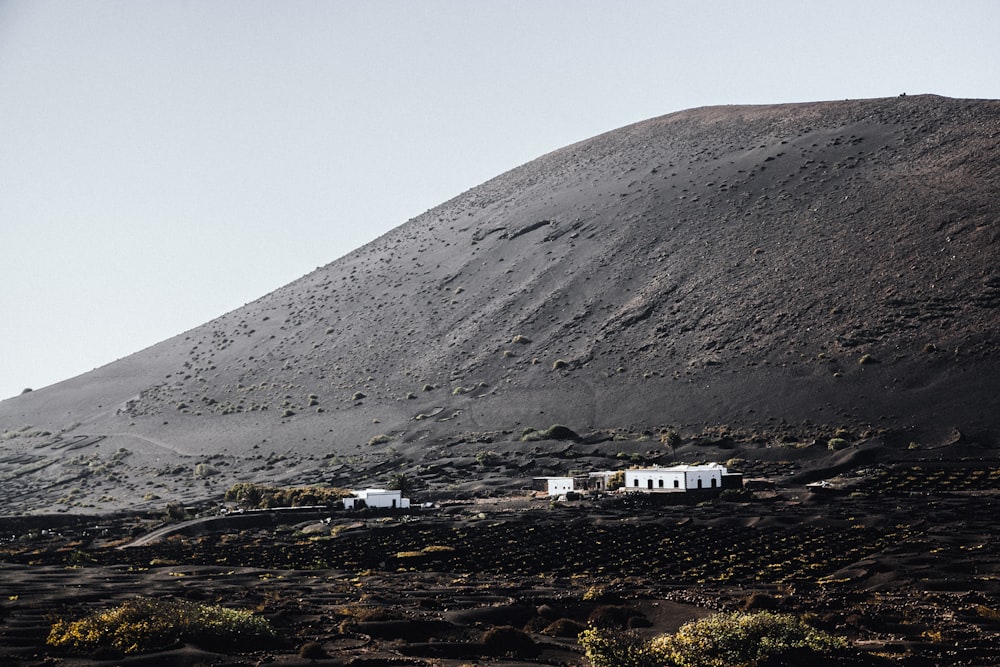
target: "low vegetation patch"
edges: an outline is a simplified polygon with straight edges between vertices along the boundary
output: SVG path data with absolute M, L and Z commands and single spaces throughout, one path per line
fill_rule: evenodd
M 421 558 L 431 556 L 445 557 L 457 551 L 454 547 L 446 545 L 435 545 L 426 546 L 419 550 L 407 550 L 396 552 L 396 559 L 417 558 Z
M 238 503 L 242 507 L 248 509 L 265 509 L 277 507 L 287 507 L 321 505 L 337 505 L 342 498 L 349 497 L 352 492 L 346 489 L 316 486 L 296 487 L 280 487 L 244 482 L 232 484 L 225 494 L 225 501 Z
M 525 631 L 509 626 L 498 626 L 488 629 L 483 635 L 482 642 L 490 654 L 498 656 L 506 656 L 514 658 L 531 658 L 537 655 L 540 649 L 531 637 Z
M 805 654 L 825 654 L 847 647 L 846 640 L 815 629 L 794 615 L 763 611 L 754 613 L 738 612 L 715 614 L 706 618 L 686 623 L 673 635 L 665 634 L 646 642 L 633 633 L 591 627 L 579 635 L 579 640 L 594 667 L 748 667 L 793 652 L 799 659 Z
M 129 654 L 155 650 L 180 641 L 189 642 L 208 647 L 247 647 L 264 645 L 275 638 L 275 632 L 266 619 L 245 611 L 175 599 L 137 597 L 113 608 L 96 611 L 76 621 L 58 620 L 52 627 L 46 642 L 51 646 L 68 648 L 73 651 L 91 651 L 101 648 L 115 648 Z
M 579 440 L 580 436 L 571 429 L 566 426 L 559 424 L 555 424 L 546 429 L 538 430 L 529 428 L 524 431 L 521 437 L 521 441 L 561 440 Z

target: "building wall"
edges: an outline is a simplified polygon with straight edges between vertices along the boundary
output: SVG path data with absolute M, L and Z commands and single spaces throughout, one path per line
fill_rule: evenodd
M 639 469 L 639 470 L 625 470 L 625 490 L 632 491 L 676 492 L 686 490 L 686 486 L 684 473 L 667 469 Z
M 668 468 L 650 468 L 625 470 L 625 491 L 662 492 L 681 492 L 702 489 L 720 489 L 722 485 L 721 468 L 707 468 L 703 470 L 680 470 Z
M 717 470 L 707 471 L 685 472 L 687 488 L 691 490 L 704 489 L 721 488 L 721 472 Z
M 355 492 L 355 497 L 344 499 L 344 506 L 348 509 L 353 509 L 356 505 L 358 500 L 364 500 L 367 507 L 374 508 L 410 508 L 409 499 L 401 497 L 401 491 L 364 490 Z
M 574 479 L 570 477 L 565 478 L 551 478 L 547 479 L 547 491 L 549 496 L 557 496 L 574 491 Z

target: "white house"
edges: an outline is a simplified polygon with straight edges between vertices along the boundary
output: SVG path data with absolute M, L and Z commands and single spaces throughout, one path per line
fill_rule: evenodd
M 393 490 L 369 488 L 369 489 L 352 491 L 352 496 L 343 499 L 345 509 L 355 509 L 360 507 L 379 508 L 410 508 L 410 498 L 403 498 L 401 490 Z M 358 505 L 361 500 L 363 504 Z
M 682 492 L 703 489 L 721 489 L 741 486 L 742 475 L 738 473 L 729 473 L 725 467 L 717 463 L 710 463 L 701 465 L 677 465 L 666 468 L 660 467 L 629 469 L 624 471 L 624 484 L 623 491 L 638 491 L 659 493 Z
M 534 479 L 546 482 L 546 491 L 549 496 L 560 496 L 575 490 L 574 477 L 539 477 Z

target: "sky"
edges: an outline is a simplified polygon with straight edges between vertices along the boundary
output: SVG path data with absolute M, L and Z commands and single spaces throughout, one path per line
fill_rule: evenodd
M 631 0 L 422 0 L 0 0 L 0 399 L 68 379 L 186 331 L 279 288 L 487 179 L 570 143 L 647 118 L 705 105 L 783 103 L 930 93 L 963 98 L 1000 98 L 1000 3 L 993 0 L 841 0 L 834 2 L 799 0 Z

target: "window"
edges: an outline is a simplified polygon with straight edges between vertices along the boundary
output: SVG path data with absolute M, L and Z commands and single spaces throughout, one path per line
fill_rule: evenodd
M 679 488 L 679 480 L 674 478 L 673 483 L 674 488 Z

